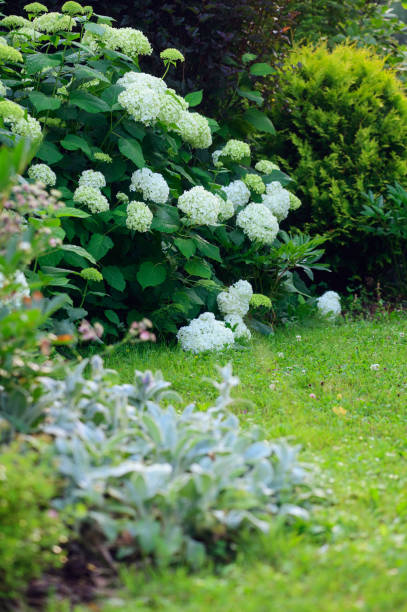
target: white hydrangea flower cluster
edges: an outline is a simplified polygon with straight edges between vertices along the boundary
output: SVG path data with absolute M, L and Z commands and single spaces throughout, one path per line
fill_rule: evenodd
M 230 139 L 223 148 L 220 155 L 223 157 L 229 157 L 232 161 L 239 162 L 245 158 L 250 157 L 251 153 L 250 146 L 246 143 L 242 141 L 235 139 Z
M 330 319 L 334 319 L 341 313 L 341 309 L 340 298 L 339 294 L 333 291 L 327 291 L 321 296 L 317 300 L 317 308 L 321 315 Z
M 42 136 L 42 132 L 40 123 L 34 118 L 27 114 L 27 116 L 22 118 L 16 119 L 10 117 L 4 118 L 4 123 L 10 123 L 11 127 L 11 131 L 16 134 L 22 136 L 29 138 L 35 142 L 41 140 Z
M 196 186 L 185 192 L 178 198 L 178 207 L 186 216 L 189 223 L 196 225 L 213 225 L 217 223 L 220 210 L 220 205 L 219 198 L 203 188 L 202 186 Z
M 14 309 L 18 309 L 21 308 L 24 298 L 30 296 L 30 292 L 29 287 L 27 281 L 23 272 L 19 270 L 15 272 L 14 277 L 11 281 L 13 285 L 17 285 L 17 288 L 14 287 L 12 292 L 0 299 L 0 304 L 7 306 Z M 0 271 L 0 294 L 2 289 L 4 289 L 7 285 L 6 280 L 4 274 Z
M 208 148 L 212 143 L 212 137 L 209 125 L 206 118 L 198 113 L 191 113 L 187 111 L 182 112 L 178 122 L 178 130 L 181 138 L 195 148 L 202 149 Z
M 235 211 L 233 203 L 230 199 L 225 200 L 218 195 L 216 195 L 219 201 L 220 208 L 219 213 L 219 220 L 220 222 L 224 222 L 231 218 L 234 215 Z
M 63 31 L 71 31 L 75 24 L 75 20 L 69 16 L 56 12 L 49 12 L 35 18 L 33 22 L 34 27 L 38 30 L 50 34 Z M 27 28 L 32 24 L 28 23 Z
M 109 203 L 107 199 L 101 192 L 98 188 L 93 187 L 86 185 L 80 185 L 75 191 L 73 197 L 74 201 L 85 205 L 92 211 L 90 212 L 97 214 L 109 210 Z
M 56 184 L 57 176 L 49 166 L 45 164 L 33 164 L 28 170 L 28 174 L 29 178 L 42 183 L 47 186 L 53 186 Z
M 220 158 L 222 154 L 222 150 L 220 149 L 215 151 L 212 154 L 213 165 L 217 168 L 221 168 L 223 165 L 223 164 L 220 159 Z
M 252 334 L 242 319 L 249 311 L 250 301 L 253 295 L 252 285 L 247 281 L 243 280 L 239 280 L 226 290 L 219 293 L 217 297 L 218 308 L 224 316 L 225 322 L 231 326 L 235 340 L 249 340 Z
M 78 186 L 86 186 L 95 188 L 100 189 L 106 186 L 106 180 L 102 172 L 91 170 L 86 170 L 82 172 L 78 182 Z
M 251 332 L 247 326 L 244 322 L 242 317 L 238 315 L 230 314 L 231 315 L 226 315 L 224 319 L 226 323 L 230 325 L 233 332 L 234 338 L 236 340 L 251 340 Z
M 250 192 L 244 182 L 240 180 L 236 180 L 231 182 L 228 186 L 222 187 L 222 189 L 226 195 L 227 199 L 231 201 L 236 209 L 247 204 L 250 198 Z
M 131 179 L 130 191 L 142 191 L 144 200 L 149 200 L 153 202 L 163 204 L 168 200 L 169 194 L 169 187 L 163 176 L 159 173 L 155 173 L 147 168 L 143 168 L 134 172 Z
M 290 193 L 285 189 L 282 186 L 278 181 L 274 181 L 266 185 L 266 194 L 262 196 L 262 202 L 273 214 L 279 222 L 285 219 L 288 215 L 290 208 Z
M 206 312 L 190 322 L 188 326 L 181 327 L 177 334 L 177 338 L 180 343 L 183 350 L 192 352 L 196 354 L 205 351 L 218 351 L 233 345 L 234 341 L 234 335 L 231 329 L 226 327 L 224 322 L 216 320 L 214 314 L 210 312 Z
M 158 120 L 165 124 L 167 126 L 172 126 L 175 128 L 180 119 L 183 112 L 188 110 L 189 104 L 171 88 L 168 88 L 161 96 L 161 107 L 158 116 Z
M 83 43 L 89 47 L 94 52 L 99 52 L 103 46 L 113 50 L 119 50 L 134 60 L 140 55 L 151 55 L 152 51 L 151 45 L 146 36 L 139 30 L 131 28 L 114 28 L 108 25 L 104 25 L 104 32 L 102 36 L 88 32 L 87 31 L 83 39 Z
M 145 125 L 151 125 L 157 119 L 161 106 L 161 99 L 158 93 L 149 87 L 141 86 L 134 84 L 127 87 L 124 91 L 119 94 L 118 99 L 119 104 L 130 114 L 134 121 L 143 123 Z
M 165 124 L 169 130 L 177 132 L 185 142 L 196 148 L 208 148 L 212 142 L 212 138 L 208 120 L 198 113 L 189 113 L 188 108 L 188 103 L 172 89 L 168 88 L 163 80 L 145 73 L 136 73 L 130 71 L 118 80 L 117 84 L 125 89 L 118 95 L 118 102 L 131 115 L 133 119 L 147 125 L 152 125 L 158 120 Z
M 153 219 L 153 215 L 150 210 L 148 206 L 143 202 L 135 201 L 131 201 L 127 207 L 127 211 L 126 226 L 131 230 L 139 232 L 145 232 L 149 230 Z
M 246 315 L 249 310 L 251 297 L 252 299 L 253 291 L 251 285 L 248 281 L 243 280 L 239 280 L 226 290 L 219 293 L 217 299 L 218 307 L 222 314 L 226 316 L 229 315 L 236 315 L 242 317 Z
M 268 207 L 263 204 L 254 203 L 252 202 L 245 207 L 237 216 L 237 224 L 248 237 L 252 241 L 257 241 L 263 244 L 271 245 L 274 241 L 277 235 L 279 228 L 278 221 Z
M 264 174 L 269 174 L 274 170 L 280 170 L 279 166 L 273 162 L 263 159 L 261 160 L 260 160 L 256 163 L 255 168 L 258 172 L 260 172 Z

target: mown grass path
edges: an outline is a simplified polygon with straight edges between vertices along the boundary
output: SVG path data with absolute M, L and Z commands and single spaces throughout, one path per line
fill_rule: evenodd
M 247 545 L 244 553 L 235 563 L 215 572 L 211 569 L 191 576 L 184 570 L 166 571 L 147 578 L 131 569 L 124 574 L 127 590 L 103 608 L 103 612 L 143 610 L 235 612 L 239 610 L 258 612 L 345 612 L 355 610 L 400 612 L 407 608 L 407 317 L 398 313 L 382 320 L 311 326 L 279 331 L 271 339 L 256 338 L 248 350 L 232 351 L 220 356 L 190 356 L 175 348 L 152 347 L 126 348 L 111 356 L 108 363 L 119 370 L 124 381 L 130 380 L 134 369 L 160 369 L 186 401 L 195 401 L 205 410 L 216 393 L 203 378 L 216 376 L 216 364 L 231 361 L 242 383 L 235 394 L 253 404 L 241 403 L 234 407 L 244 421 L 262 424 L 270 438 L 289 437 L 303 446 L 303 459 L 319 466 L 315 484 L 327 490 L 327 502 L 316 511 L 310 524 L 301 529 L 276 526 L 268 536 Z

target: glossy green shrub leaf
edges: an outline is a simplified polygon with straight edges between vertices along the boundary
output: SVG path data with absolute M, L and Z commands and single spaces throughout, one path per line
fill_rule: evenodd
M 151 226 L 154 230 L 166 233 L 171 233 L 175 232 L 179 229 L 180 225 L 180 219 L 179 214 L 177 208 L 163 205 L 158 208 L 154 216 Z
M 185 269 L 190 275 L 199 277 L 209 279 L 212 275 L 210 266 L 205 260 L 199 259 L 195 259 L 187 262 L 185 265 Z
M 75 134 L 67 134 L 63 140 L 62 139 L 60 143 L 62 147 L 70 151 L 81 150 L 90 158 L 92 157 L 92 153 L 88 143 L 86 139 L 82 137 Z
M 39 159 L 45 162 L 49 165 L 52 165 L 57 163 L 63 159 L 63 154 L 59 150 L 55 144 L 51 142 L 43 141 L 39 149 L 36 154 Z
M 54 110 L 58 109 L 61 105 L 61 101 L 57 98 L 49 96 L 37 91 L 33 91 L 29 93 L 29 98 L 38 113 L 45 110 Z
M 202 101 L 203 97 L 203 90 L 199 90 L 199 91 L 192 92 L 186 95 L 185 99 L 188 103 L 190 107 L 194 107 L 199 105 Z
M 70 95 L 69 101 L 72 104 L 91 114 L 95 114 L 108 111 L 109 110 L 109 106 L 105 101 L 100 98 L 93 95 L 87 92 L 79 90 L 74 90 Z
M 118 291 L 122 291 L 125 289 L 126 283 L 125 279 L 122 272 L 118 266 L 105 266 L 102 270 L 103 277 L 109 285 Z
M 49 68 L 53 68 L 58 66 L 62 64 L 62 56 L 51 55 L 40 53 L 34 53 L 36 54 L 27 55 L 25 61 L 25 68 L 28 75 L 32 75 L 42 71 L 43 70 Z
M 125 157 L 129 159 L 139 168 L 143 168 L 145 165 L 145 161 L 140 143 L 137 140 L 128 138 L 120 138 L 118 142 L 118 146 L 120 151 Z
M 249 109 L 244 113 L 243 118 L 254 127 L 258 131 L 274 135 L 276 132 L 274 126 L 272 122 L 266 114 L 254 108 L 253 109 Z
M 94 264 L 97 264 L 96 260 L 92 254 L 90 253 L 85 249 L 79 246 L 75 245 L 63 244 L 63 245 L 59 247 L 59 250 L 77 255 L 89 261 Z
M 266 63 L 255 63 L 251 65 L 249 70 L 252 75 L 257 76 L 268 76 L 268 75 L 276 73 L 276 69 L 271 66 L 270 64 Z
M 154 287 L 161 284 L 165 281 L 166 277 L 166 268 L 162 264 L 149 261 L 144 261 L 141 265 L 137 273 L 137 279 L 143 289 L 150 287 Z
M 88 250 L 94 258 L 98 261 L 104 257 L 107 253 L 114 245 L 114 243 L 110 237 L 102 234 L 93 234 L 88 245 Z
M 194 255 L 196 251 L 196 246 L 193 240 L 189 239 L 175 238 L 174 243 L 182 254 L 188 259 Z

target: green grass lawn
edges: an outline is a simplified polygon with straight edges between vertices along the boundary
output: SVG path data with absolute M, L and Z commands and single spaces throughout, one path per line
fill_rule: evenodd
M 99 604 L 103 612 L 143 610 L 235 612 L 239 611 L 330 612 L 357 610 L 399 612 L 407 609 L 407 317 L 396 312 L 391 317 L 371 322 L 361 321 L 331 325 L 317 324 L 280 330 L 272 338 L 255 338 L 248 350 L 230 351 L 222 355 L 196 356 L 185 354 L 177 347 L 143 346 L 123 348 L 108 358 L 108 365 L 119 370 L 123 381 L 131 381 L 134 368 L 160 370 L 187 402 L 194 400 L 204 410 L 217 393 L 203 378 L 216 376 L 216 365 L 231 361 L 241 383 L 235 395 L 251 402 L 239 402 L 234 408 L 243 421 L 262 424 L 270 438 L 287 437 L 303 446 L 303 459 L 317 466 L 316 485 L 326 490 L 326 502 L 316 509 L 308 526 L 286 526 L 276 523 L 269 535 L 248 544 L 237 562 L 219 569 L 190 574 L 182 569 L 146 575 L 138 569 L 129 569 L 123 575 L 126 587 L 109 603 Z M 379 364 L 378 369 L 371 369 L 371 364 Z

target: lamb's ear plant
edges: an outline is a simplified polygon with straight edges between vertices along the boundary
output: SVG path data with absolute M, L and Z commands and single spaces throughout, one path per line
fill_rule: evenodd
M 218 124 L 193 111 L 201 96 L 179 96 L 164 80 L 140 71 L 140 61 L 154 51 L 143 33 L 133 28 L 113 28 L 108 17 L 95 16 L 89 8 L 65 3 L 61 12 L 28 13 L 28 17 L 9 16 L 0 21 L 1 33 L 11 51 L 0 56 L 0 138 L 16 141 L 25 134 L 40 146 L 27 177 L 58 187 L 70 213 L 62 221 L 65 242 L 58 250 L 37 259 L 36 274 L 47 274 L 52 269 L 76 306 L 86 310 L 92 322 L 102 321 L 108 335 L 118 336 L 134 321 L 147 315 L 159 331 L 176 333 L 179 325 L 204 310 L 213 310 L 222 287 L 250 275 L 255 285 L 266 271 L 261 256 L 273 251 L 279 225 L 299 203 L 283 187 L 290 179 L 266 159 L 252 168 L 252 151 L 248 143 L 232 139 L 225 144 L 221 139 L 211 157 L 208 152 L 214 134 L 222 130 Z M 181 52 L 175 49 L 162 50 L 163 74 L 184 58 Z M 229 266 L 232 257 L 245 251 L 255 273 Z M 258 104 L 246 97 L 250 107 Z M 89 266 L 97 270 L 89 275 Z M 260 112 L 253 107 L 253 116 Z
M 203 412 L 190 405 L 179 412 L 167 403 L 171 398 L 169 386 L 159 374 L 135 372 L 134 384 L 118 384 L 116 372 L 105 369 L 98 355 L 69 371 L 64 380 L 43 378 L 44 391 L 37 410 L 48 413 L 43 430 L 54 438 L 53 445 L 57 469 L 64 478 L 66 489 L 57 507 L 70 512 L 85 546 L 90 542 L 95 552 L 103 548 L 110 553 L 112 560 L 132 561 L 141 558 L 152 558 L 159 566 L 183 562 L 193 567 L 200 567 L 207 557 L 216 557 L 216 542 L 222 540 L 227 557 L 233 557 L 241 532 L 266 532 L 275 514 L 307 520 L 311 490 L 308 471 L 297 459 L 298 449 L 283 442 L 268 441 L 258 427 L 241 428 L 238 417 L 230 411 L 231 392 L 238 382 L 230 366 L 220 367 L 221 381 L 215 383 L 219 396 L 212 407 Z M 88 364 L 90 368 L 89 379 L 85 374 Z M 168 407 L 159 405 L 165 399 Z

